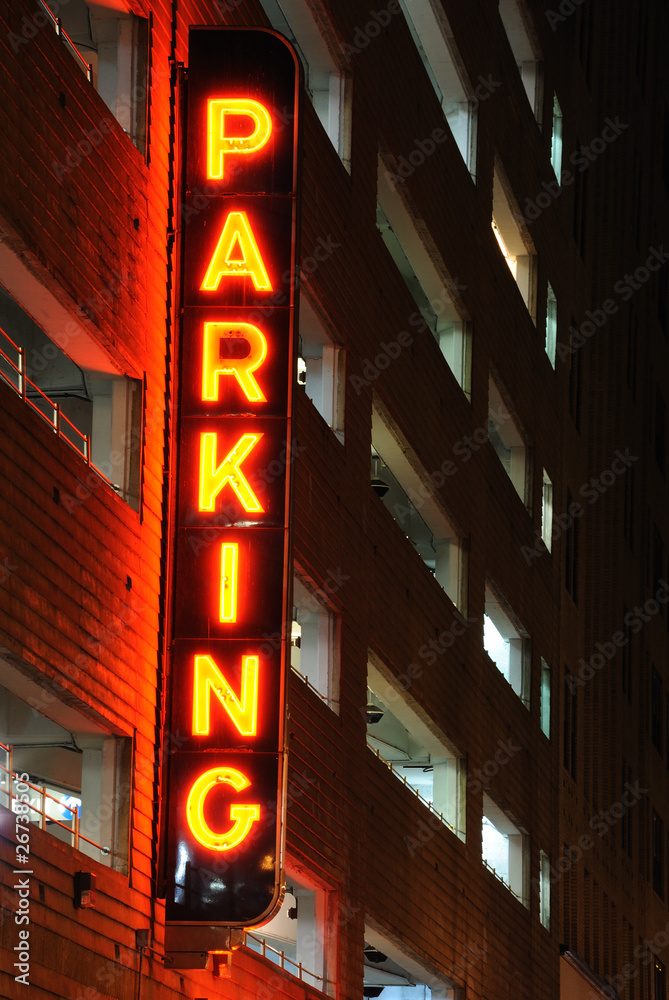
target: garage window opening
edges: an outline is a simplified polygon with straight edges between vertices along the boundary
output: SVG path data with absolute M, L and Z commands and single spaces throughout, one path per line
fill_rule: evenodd
M 127 863 L 129 806 L 130 740 L 105 733 L 69 708 L 65 710 L 71 729 L 51 720 L 7 690 L 0 690 L 0 805 L 84 854 L 109 867 L 126 873 Z
M 5 289 L 0 286 L 0 380 L 12 387 L 47 424 L 135 510 L 140 510 L 141 426 L 143 397 L 141 381 L 108 370 L 102 371 L 77 363 L 45 332 Z M 69 340 L 63 332 L 61 339 Z

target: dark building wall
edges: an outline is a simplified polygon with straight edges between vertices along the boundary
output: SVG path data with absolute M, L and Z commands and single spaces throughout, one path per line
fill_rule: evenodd
M 560 347 L 607 296 L 617 280 L 662 242 L 667 190 L 659 174 L 660 52 L 666 17 L 648 6 L 647 82 L 636 81 L 637 12 L 581 7 L 553 23 L 538 3 L 525 10 L 543 69 L 542 126 L 531 111 L 495 2 L 473 4 L 443 3 L 469 80 L 489 83 L 478 106 L 478 153 L 474 183 L 449 132 L 403 17 L 393 9 L 379 33 L 365 34 L 370 7 L 354 2 L 314 6 L 335 62 L 351 81 L 351 170 L 346 170 L 307 99 L 303 109 L 302 259 L 326 245 L 325 259 L 304 275 L 304 291 L 345 353 L 345 437 L 340 442 L 305 394 L 297 393 L 294 521 L 295 564 L 338 616 L 339 708 L 335 711 L 293 674 L 290 687 L 287 853 L 290 868 L 331 893 L 330 924 L 336 943 L 332 990 L 346 999 L 362 995 L 364 923 L 467 998 L 559 997 L 559 945 L 579 955 L 600 977 L 618 975 L 637 943 L 666 926 L 666 900 L 653 893 L 650 847 L 652 808 L 669 823 L 665 767 L 648 737 L 651 663 L 665 679 L 666 610 L 630 641 L 632 701 L 623 689 L 620 652 L 576 690 L 577 714 L 573 778 L 565 679 L 620 627 L 625 610 L 652 595 L 652 525 L 667 539 L 664 478 L 655 458 L 656 381 L 666 388 L 666 289 L 661 272 L 579 349 L 559 351 L 554 371 L 543 349 L 547 280 L 557 295 Z M 43 690 L 46 716 L 54 698 L 105 730 L 131 740 L 128 870 L 113 871 L 31 827 L 31 996 L 131 996 L 141 971 L 144 994 L 153 998 L 315 996 L 319 993 L 243 948 L 233 958 L 231 980 L 162 967 L 163 905 L 157 898 L 157 739 L 164 702 L 165 473 L 174 468 L 164 401 L 174 399 L 176 249 L 169 242 L 170 194 L 172 103 L 169 59 L 187 63 L 188 24 L 267 24 L 258 3 L 132 4 L 133 13 L 151 18 L 148 158 L 134 147 L 49 24 L 23 37 L 38 7 L 25 0 L 2 5 L 0 208 L 3 241 L 119 371 L 144 385 L 141 448 L 141 512 L 121 500 L 10 388 L 0 384 L 0 556 L 11 568 L 0 584 L 0 645 L 17 693 Z M 466 841 L 455 836 L 364 746 L 368 655 L 382 664 L 389 698 L 401 694 L 426 726 L 445 735 L 467 760 Z M 397 186 L 422 237 L 473 329 L 471 400 L 461 391 L 432 334 L 418 327 L 415 304 L 376 228 L 378 154 L 395 173 L 440 127 L 446 136 Z M 432 658 L 420 652 L 458 621 L 454 606 L 369 486 L 373 408 L 462 540 L 466 566 L 463 634 Z M 494 581 L 532 641 L 528 710 L 482 647 L 486 577 Z M 495 162 L 504 172 L 538 261 L 535 324 L 497 247 L 490 225 Z M 485 791 L 527 836 L 527 907 L 481 863 L 481 818 Z M 487 430 L 490 374 L 529 448 L 531 500 L 525 506 L 488 442 L 468 451 L 465 440 Z M 556 532 L 551 555 L 534 548 L 541 525 L 542 468 L 553 480 L 555 516 L 581 497 L 577 601 L 564 588 L 573 527 Z M 592 506 L 579 489 L 629 446 L 635 462 L 634 546 L 623 541 L 625 475 Z M 12 973 L 15 844 L 2 828 L 2 996 L 24 996 Z M 622 821 L 600 838 L 590 820 L 621 799 L 623 757 L 648 794 L 632 811 L 632 858 L 621 845 Z M 618 115 L 631 125 L 582 174 L 568 156 Z M 549 158 L 553 90 L 564 112 L 564 164 L 575 177 L 557 193 Z M 541 926 L 536 888 L 541 850 L 553 865 L 550 931 Z M 97 907 L 74 910 L 71 875 L 84 867 L 97 873 Z M 540 729 L 541 657 L 552 667 L 551 740 Z M 618 992 L 628 1000 L 655 995 L 641 989 L 650 968 L 640 958 Z M 638 319 L 636 398 L 628 388 L 627 335 Z M 102 141 L 70 168 L 68 152 L 97 130 Z M 140 958 L 133 931 L 149 927 L 156 951 Z M 563 851 L 585 835 L 594 845 L 556 868 Z M 532 220 L 530 207 L 546 190 L 551 203 Z M 500 746 L 512 747 L 502 765 L 495 763 Z

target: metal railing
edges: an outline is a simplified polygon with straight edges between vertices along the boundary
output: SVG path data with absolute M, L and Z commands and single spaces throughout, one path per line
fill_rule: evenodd
M 23 779 L 18 773 L 13 771 L 13 747 L 0 742 L 0 756 L 4 756 L 4 761 L 0 762 L 0 803 L 17 815 L 28 815 L 28 821 L 44 830 L 54 826 L 65 831 L 71 846 L 79 850 L 81 840 L 100 851 L 103 857 L 110 855 L 110 848 L 99 844 L 80 832 L 80 824 L 79 807 L 68 805 L 48 792 L 45 786 Z M 68 821 L 61 821 L 48 814 L 48 806 L 51 801 L 60 809 L 67 808 L 72 813 L 72 819 Z M 28 792 L 16 792 L 16 785 L 27 788 Z M 29 801 L 23 799 L 27 794 Z
M 25 351 L 12 340 L 2 328 L 0 328 L 0 378 L 14 390 L 53 430 L 61 439 L 65 440 L 76 453 L 106 482 L 113 486 L 110 481 L 91 461 L 91 449 L 89 436 L 82 433 L 62 411 L 58 404 L 49 398 L 25 373 Z
M 322 992 L 330 994 L 335 986 L 333 982 L 308 970 L 300 963 L 291 958 L 283 951 L 277 949 L 268 944 L 265 939 L 258 937 L 250 932 L 245 932 L 244 943 L 254 954 L 258 954 L 277 965 L 284 971 L 298 978 L 301 982 Z M 249 945 L 249 938 L 253 943 Z
M 368 747 L 396 777 L 407 788 L 426 806 L 435 817 L 460 839 L 464 839 L 465 831 L 457 828 L 445 818 L 443 814 L 435 808 L 431 802 L 427 799 L 407 780 L 407 776 L 399 771 L 392 763 L 385 759 L 380 751 L 367 742 Z
M 530 907 L 528 903 L 519 893 L 515 891 L 502 875 L 493 867 L 489 864 L 485 858 L 482 858 L 483 865 L 492 873 L 497 880 L 501 882 L 510 893 L 515 896 L 522 905 L 526 907 Z
M 44 0 L 38 0 L 39 5 L 46 13 L 52 24 L 57 35 L 61 37 L 64 43 L 82 69 L 86 74 L 88 81 L 92 83 L 92 65 L 85 60 L 74 43 L 63 29 L 60 19 L 55 16 L 47 4 Z
M 291 664 L 291 671 L 296 674 L 305 685 L 309 688 L 327 705 L 331 708 L 339 705 L 339 701 L 334 699 L 329 696 L 322 693 L 305 675 L 301 673 L 299 669 Z

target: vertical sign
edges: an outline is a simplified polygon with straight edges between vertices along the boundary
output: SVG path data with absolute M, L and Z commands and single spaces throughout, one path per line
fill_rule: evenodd
M 167 940 L 168 950 L 216 950 L 216 927 L 253 926 L 270 917 L 280 897 L 284 792 L 284 699 L 289 642 L 290 486 L 296 216 L 298 60 L 282 37 L 261 29 L 191 28 L 189 40 L 182 223 L 182 331 L 180 352 L 176 503 L 166 783 L 163 799 Z

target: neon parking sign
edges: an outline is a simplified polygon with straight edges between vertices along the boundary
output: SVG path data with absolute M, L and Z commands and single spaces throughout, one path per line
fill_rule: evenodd
M 297 58 L 283 37 L 261 29 L 191 28 L 185 124 L 181 289 L 182 320 L 178 372 L 177 452 L 171 590 L 172 621 L 168 716 L 167 771 L 163 796 L 163 864 L 168 940 L 194 943 L 193 951 L 215 950 L 215 937 L 189 936 L 187 928 L 255 926 L 270 917 L 280 899 L 285 775 L 285 692 L 290 640 L 290 481 L 294 368 L 294 285 L 297 221 L 297 144 L 299 77 Z M 281 636 L 268 653 L 267 635 Z

